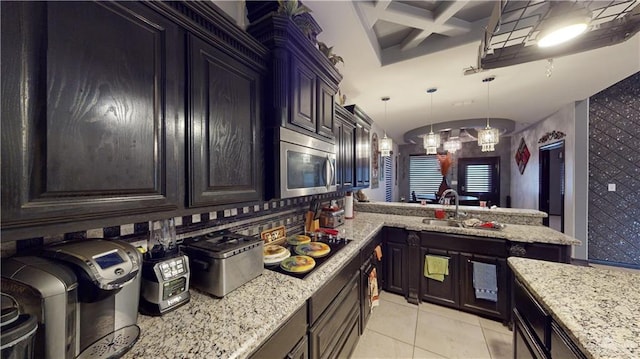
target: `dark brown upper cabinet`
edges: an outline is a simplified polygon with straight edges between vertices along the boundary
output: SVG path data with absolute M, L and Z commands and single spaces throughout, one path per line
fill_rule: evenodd
M 351 105 L 344 107 L 354 115 L 356 128 L 355 129 L 355 181 L 354 188 L 365 188 L 369 187 L 370 181 L 371 143 L 370 137 L 371 133 L 371 125 L 373 124 L 373 120 L 360 108 L 356 105 Z
M 265 87 L 265 116 L 267 124 L 271 128 L 268 132 L 274 134 L 276 141 L 278 132 L 272 128 L 283 127 L 329 142 L 334 142 L 335 138 L 334 126 L 335 120 L 335 112 L 334 97 L 337 92 L 342 76 L 325 55 L 318 50 L 314 41 L 306 36 L 288 16 L 277 13 L 278 2 L 274 1 L 246 1 L 248 17 L 251 22 L 247 31 L 270 50 L 270 76 L 267 77 Z M 315 25 L 316 34 L 322 31 L 311 16 L 307 16 L 308 23 Z
M 181 58 L 184 50 L 183 37 L 179 27 L 143 4 L 130 2 L 2 2 L 2 231 L 27 228 L 39 225 L 170 210 L 178 208 L 176 165 L 176 124 L 183 112 Z
M 338 150 L 337 156 L 336 177 L 338 188 L 342 190 L 349 190 L 354 186 L 355 170 L 355 119 L 352 114 L 345 109 L 341 105 L 336 105 L 335 127 L 334 128 L 335 133 L 337 150 Z
M 220 49 L 194 36 L 189 36 L 189 81 L 190 95 L 188 135 L 189 206 L 204 206 L 261 200 L 263 185 L 260 119 L 261 73 L 254 68 L 241 62 L 226 54 Z

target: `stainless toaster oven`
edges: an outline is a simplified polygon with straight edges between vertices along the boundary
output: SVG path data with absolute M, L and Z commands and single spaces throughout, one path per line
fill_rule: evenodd
M 262 274 L 263 268 L 263 241 L 258 238 L 223 231 L 213 233 L 198 237 L 185 240 L 182 246 L 182 250 L 189 258 L 191 265 L 191 286 L 211 294 L 217 297 L 222 297 L 240 286 Z

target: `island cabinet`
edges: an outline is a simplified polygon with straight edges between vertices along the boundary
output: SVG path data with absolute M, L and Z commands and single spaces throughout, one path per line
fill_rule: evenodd
M 184 34 L 179 26 L 142 3 L 134 2 L 2 2 L 2 59 L 2 220 L 3 240 L 8 239 L 7 230 L 20 230 L 55 223 L 68 223 L 101 218 L 178 209 L 178 175 L 181 158 L 178 153 L 178 126 L 184 111 L 182 57 L 184 53 Z
M 334 131 L 335 133 L 337 153 L 336 178 L 336 183 L 339 190 L 350 190 L 354 187 L 355 171 L 355 120 L 352 114 L 340 105 L 336 105 L 336 118 Z
M 499 239 L 472 237 L 434 232 L 421 232 L 420 251 L 420 275 L 420 300 L 425 301 L 495 318 L 506 322 L 508 318 L 509 289 L 506 259 L 507 255 L 507 241 Z M 497 293 L 496 300 L 482 299 L 477 297 L 474 282 L 474 262 L 480 265 L 488 264 L 495 267 L 495 276 L 497 287 Z M 444 281 L 425 277 L 426 258 L 428 255 L 442 257 L 448 260 L 448 275 L 444 275 Z
M 560 326 L 553 319 L 549 312 L 540 304 L 526 287 L 519 280 L 515 278 L 513 288 L 514 304 L 513 308 L 514 340 L 514 358 L 530 358 L 543 359 L 552 358 L 567 359 L 571 358 L 582 359 L 586 357 Z
M 373 120 L 361 109 L 355 105 L 345 106 L 345 108 L 354 115 L 356 120 L 355 137 L 355 182 L 354 187 L 359 188 L 365 188 L 369 187 L 370 181 L 370 170 L 371 152 L 370 137 Z

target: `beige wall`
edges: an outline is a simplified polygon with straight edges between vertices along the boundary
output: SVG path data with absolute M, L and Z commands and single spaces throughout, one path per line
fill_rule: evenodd
M 539 158 L 538 151 L 540 146 L 550 144 L 557 140 L 549 141 L 538 145 L 538 140 L 547 133 L 553 131 L 560 131 L 565 133 L 565 198 L 564 202 L 565 208 L 565 233 L 574 237 L 575 218 L 575 104 L 571 103 L 561 108 L 555 113 L 520 132 L 511 135 L 511 152 L 514 156 L 523 136 L 526 144 L 531 154 L 529 161 L 522 176 L 514 159 L 511 160 L 511 185 L 512 207 L 517 208 L 538 209 L 539 179 Z
M 399 201 L 399 193 L 397 183 L 395 180 L 395 162 L 399 160 L 398 153 L 398 144 L 394 139 L 394 148 L 392 156 L 392 174 L 391 178 L 385 177 L 384 181 L 379 181 L 378 188 L 368 188 L 363 190 L 370 200 L 377 201 L 385 202 L 385 186 L 388 181 L 391 181 L 392 185 L 392 201 Z M 376 133 L 378 137 L 378 141 L 384 137 L 384 130 L 380 127 L 374 122 L 371 130 L 371 134 Z M 382 165 L 380 165 L 380 171 L 383 171 Z

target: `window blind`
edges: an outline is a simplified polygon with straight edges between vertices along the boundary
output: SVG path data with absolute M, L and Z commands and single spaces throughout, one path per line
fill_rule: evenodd
M 425 194 L 433 194 L 437 192 L 442 181 L 442 177 L 436 156 L 418 155 L 414 156 L 410 156 L 410 165 L 409 181 L 410 193 L 414 191 L 416 195 Z
M 466 192 L 490 193 L 492 188 L 492 180 L 491 165 L 487 164 L 471 164 L 466 166 Z

